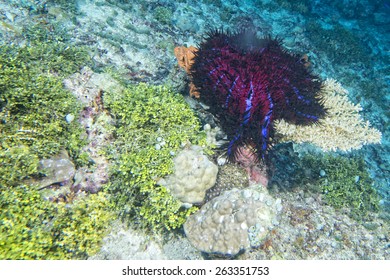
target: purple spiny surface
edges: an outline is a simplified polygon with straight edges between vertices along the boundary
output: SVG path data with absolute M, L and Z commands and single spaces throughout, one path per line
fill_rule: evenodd
M 210 33 L 198 49 L 192 66 L 190 70 L 194 85 L 200 93 L 201 100 L 211 107 L 211 111 L 217 116 L 230 141 L 227 148 L 228 155 L 233 159 L 238 145 L 249 144 L 257 149 L 260 158 L 264 158 L 269 147 L 273 132 L 273 121 L 282 118 L 289 122 L 304 124 L 315 122 L 326 113 L 318 98 L 318 92 L 322 86 L 318 78 L 310 73 L 301 61 L 301 56 L 287 52 L 281 45 L 279 41 L 268 37 L 260 39 L 253 32 L 243 31 L 233 34 L 216 31 Z

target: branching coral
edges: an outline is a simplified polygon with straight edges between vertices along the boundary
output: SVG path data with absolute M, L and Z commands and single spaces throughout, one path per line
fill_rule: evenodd
M 327 111 L 327 115 L 316 123 L 309 126 L 302 126 L 289 123 L 283 120 L 279 120 L 275 121 L 275 130 L 279 137 L 279 141 L 284 142 L 292 141 L 298 143 L 309 142 L 314 144 L 326 151 L 334 151 L 339 150 L 344 151 L 348 151 L 352 149 L 360 149 L 363 145 L 381 143 L 381 132 L 374 128 L 371 128 L 369 122 L 364 122 L 359 113 L 362 109 L 360 105 L 354 105 L 349 101 L 347 96 L 348 92 L 339 83 L 331 79 L 324 81 L 324 86 L 320 93 L 324 106 Z

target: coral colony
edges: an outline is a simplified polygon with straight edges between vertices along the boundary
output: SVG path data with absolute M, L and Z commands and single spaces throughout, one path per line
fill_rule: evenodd
M 190 90 L 192 95 L 200 96 L 201 101 L 210 106 L 210 110 L 220 121 L 222 127 L 229 137 L 229 142 L 227 146 L 227 153 L 230 159 L 237 160 L 243 147 L 252 147 L 259 158 L 265 159 L 274 133 L 273 120 L 282 119 L 293 124 L 309 124 L 317 121 L 326 114 L 318 95 L 322 84 L 317 77 L 309 72 L 307 62 L 299 55 L 290 53 L 283 49 L 279 40 L 268 37 L 259 38 L 252 32 L 244 30 L 233 34 L 221 31 L 210 32 L 207 37 L 200 45 L 199 49 L 186 49 L 194 54 L 189 62 L 179 58 L 179 64 L 187 70 L 191 79 Z M 179 48 L 174 51 L 178 57 Z

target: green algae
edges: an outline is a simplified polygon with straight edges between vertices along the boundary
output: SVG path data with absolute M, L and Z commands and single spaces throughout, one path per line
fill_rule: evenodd
M 84 259 L 100 250 L 101 241 L 113 217 L 105 192 L 78 198 L 71 203 L 54 203 L 43 199 L 40 192 L 32 186 L 24 186 L 25 179 L 41 177 L 46 174 L 38 172 L 39 160 L 56 154 L 65 148 L 77 166 L 84 166 L 89 160 L 81 150 L 86 143 L 81 126 L 77 121 L 67 122 L 66 115 L 78 116 L 82 108 L 74 95 L 63 88 L 62 80 L 89 62 L 87 49 L 73 46 L 57 33 L 48 31 L 45 27 L 39 26 L 25 27 L 23 35 L 26 44 L 21 46 L 10 44 L 0 45 L 0 191 L 0 259 Z
M 196 211 L 197 207 L 183 208 L 178 200 L 172 197 L 166 188 L 156 184 L 157 180 L 173 172 L 173 156 L 188 143 L 205 146 L 205 134 L 200 131 L 200 123 L 181 95 L 172 92 L 169 88 L 161 86 L 150 86 L 142 83 L 136 86 L 130 86 L 121 94 L 115 94 L 105 93 L 104 98 L 104 104 L 117 120 L 115 132 L 116 138 L 114 145 L 107 152 L 109 157 L 115 162 L 112 171 L 111 183 L 108 188 L 117 210 L 123 219 L 134 222 L 143 228 L 155 231 L 176 229 L 185 222 L 187 216 Z
M 311 183 L 319 187 L 326 202 L 334 207 L 338 209 L 343 208 L 349 208 L 352 217 L 358 220 L 362 219 L 370 212 L 375 212 L 379 211 L 379 197 L 373 186 L 373 181 L 370 177 L 364 162 L 362 158 L 348 158 L 340 156 L 335 156 L 327 155 L 322 157 L 310 156 L 306 156 L 303 160 L 306 166 L 316 175 Z

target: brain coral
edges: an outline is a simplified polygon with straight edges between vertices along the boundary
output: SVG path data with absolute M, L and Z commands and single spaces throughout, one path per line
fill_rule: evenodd
M 184 225 L 185 232 L 192 245 L 203 252 L 212 253 L 217 253 L 227 255 L 237 255 L 241 250 L 259 246 L 266 236 L 270 228 L 277 223 L 277 214 L 282 210 L 281 201 L 280 199 L 275 200 L 268 194 L 266 189 L 258 186 L 253 186 L 242 190 L 234 189 L 226 192 L 203 205 L 200 211 L 190 216 Z
M 201 147 L 193 145 L 188 149 L 182 151 L 174 158 L 174 173 L 158 181 L 158 184 L 164 186 L 170 190 L 172 195 L 179 199 L 185 205 L 202 203 L 204 199 L 207 190 L 215 185 L 218 171 L 218 167 L 207 158 L 202 152 Z

